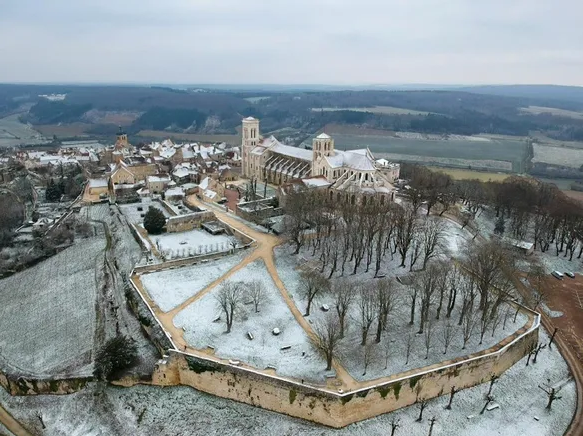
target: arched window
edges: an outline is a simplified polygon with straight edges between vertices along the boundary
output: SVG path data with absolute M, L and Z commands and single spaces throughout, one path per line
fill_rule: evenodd
M 367 202 L 367 198 L 365 194 L 362 198 L 362 205 L 365 206 Z
M 337 202 L 340 202 L 341 200 L 341 194 L 339 191 L 337 194 Z
M 350 200 L 352 205 L 356 204 L 355 203 L 356 198 L 354 194 L 351 196 L 351 200 Z
M 380 203 L 383 204 L 384 204 L 385 198 L 384 194 L 383 196 L 382 194 L 380 198 Z

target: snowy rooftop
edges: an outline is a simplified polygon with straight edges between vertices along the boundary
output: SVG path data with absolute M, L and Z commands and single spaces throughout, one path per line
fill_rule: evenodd
M 330 139 L 331 137 L 325 133 L 324 132 L 320 134 L 317 137 L 317 139 Z
M 170 182 L 170 178 L 167 176 L 148 176 L 147 180 L 148 180 L 149 183 L 162 182 Z
M 311 187 L 324 187 L 329 186 L 332 184 L 325 179 L 326 178 L 320 177 L 312 177 L 314 178 L 310 178 L 302 179 L 302 181 L 306 186 Z
M 288 156 L 299 159 L 310 161 L 312 160 L 312 151 L 282 144 L 279 141 L 275 140 L 275 145 L 274 143 L 270 151 Z

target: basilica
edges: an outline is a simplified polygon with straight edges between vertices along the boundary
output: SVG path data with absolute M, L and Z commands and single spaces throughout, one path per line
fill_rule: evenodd
M 399 178 L 400 164 L 390 163 L 383 159 L 375 160 L 368 148 L 345 151 L 335 150 L 334 139 L 323 132 L 313 139 L 312 150 L 303 149 L 283 144 L 274 137 L 262 138 L 259 129 L 259 120 L 251 117 L 243 119 L 242 132 L 242 175 L 251 179 L 255 178 L 259 180 L 278 185 L 299 181 L 304 181 L 307 186 L 315 186 L 329 189 L 331 197 L 335 195 L 339 200 L 345 196 L 354 199 L 370 196 L 380 197 L 380 201 L 393 201 L 395 190 L 392 183 Z

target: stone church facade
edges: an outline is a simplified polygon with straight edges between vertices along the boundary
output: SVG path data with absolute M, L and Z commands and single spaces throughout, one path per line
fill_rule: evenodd
M 301 149 L 280 143 L 275 137 L 264 138 L 260 135 L 259 120 L 250 117 L 243 119 L 242 132 L 242 169 L 244 177 L 281 185 L 299 180 L 313 180 L 309 184 L 328 188 L 331 196 L 340 200 L 345 196 L 353 201 L 368 196 L 377 196 L 382 201 L 393 201 L 395 189 L 392 184 L 399 176 L 399 165 L 385 162 L 377 163 L 368 148 L 345 151 L 336 150 L 333 138 L 323 132 L 313 139 L 312 150 Z

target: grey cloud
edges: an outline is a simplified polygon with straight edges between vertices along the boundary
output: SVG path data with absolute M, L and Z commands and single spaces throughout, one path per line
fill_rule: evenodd
M 555 83 L 583 85 L 583 29 L 578 22 L 583 14 L 583 3 L 577 0 L 416 0 L 195 0 L 51 0 L 0 1 L 0 59 L 10 59 L 0 67 L 0 81 L 152 82 L 307 83 L 336 83 L 351 84 L 374 83 Z

